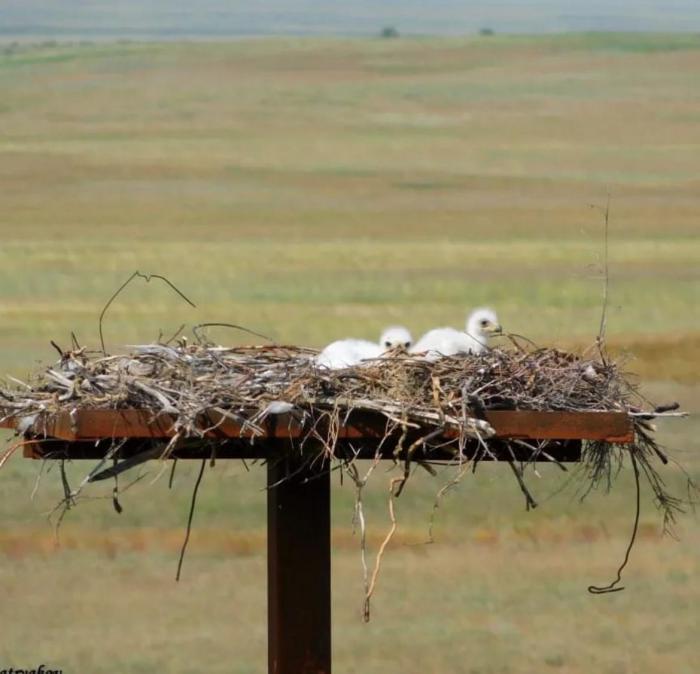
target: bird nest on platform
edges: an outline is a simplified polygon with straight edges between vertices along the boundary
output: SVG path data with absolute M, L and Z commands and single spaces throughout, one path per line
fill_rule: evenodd
M 549 348 L 524 347 L 517 341 L 511 349 L 494 348 L 478 355 L 461 354 L 432 361 L 398 350 L 349 369 L 327 369 L 317 366 L 315 350 L 286 346 L 226 348 L 209 344 L 187 344 L 183 339 L 178 345 L 156 344 L 142 346 L 125 355 L 107 355 L 78 348 L 62 353 L 59 362 L 35 374 L 27 383 L 15 380 L 0 389 L 0 417 L 14 420 L 14 426 L 27 438 L 41 434 L 42 420 L 89 410 L 138 410 L 169 419 L 169 439 L 153 438 L 145 458 L 177 456 L 178 445 L 187 442 L 215 448 L 219 439 L 216 427 L 229 422 L 241 430 L 237 442 L 264 445 L 273 419 L 294 420 L 300 432 L 286 447 L 317 464 L 338 466 L 353 480 L 357 492 L 355 519 L 360 529 L 365 585 L 365 619 L 369 619 L 369 600 L 373 592 L 382 555 L 397 526 L 393 508 L 415 465 L 434 473 L 431 460 L 438 454 L 457 470 L 438 492 L 435 509 L 443 495 L 482 460 L 497 458 L 508 461 L 529 508 L 537 505 L 525 482 L 525 468 L 534 461 L 548 460 L 565 469 L 557 457 L 557 441 L 499 436 L 488 419 L 498 410 L 553 412 L 623 413 L 632 432 L 624 438 L 583 441 L 582 476 L 584 494 L 599 485 L 610 486 L 626 455 L 630 457 L 639 489 L 639 476 L 645 476 L 668 527 L 685 502 L 669 493 L 657 467 L 669 461 L 655 439 L 652 421 L 657 415 L 678 415 L 675 404 L 656 408 L 647 403 L 622 369 L 599 349 L 596 357 L 588 358 Z M 381 419 L 379 447 L 390 452 L 400 469 L 389 481 L 389 509 L 392 525 L 379 550 L 371 579 L 365 559 L 365 520 L 362 511 L 362 491 L 378 462 L 379 450 L 368 468 L 360 468 L 357 458 L 368 458 L 342 436 L 342 429 L 357 415 Z M 61 518 L 87 482 L 120 473 L 118 466 L 104 469 L 106 461 L 119 459 L 120 439 L 101 438 L 105 456 L 75 491 L 68 489 L 62 467 L 65 496 Z M 205 464 L 203 460 L 193 496 L 191 520 L 196 492 Z M 358 446 L 364 442 L 361 435 L 354 440 Z M 130 467 L 128 458 L 118 465 Z M 612 591 L 618 581 L 602 591 Z M 115 509 L 121 510 L 115 494 Z
M 314 350 L 287 346 L 266 346 L 227 348 L 208 344 L 188 344 L 183 340 L 178 345 L 146 344 L 125 355 L 106 355 L 79 348 L 61 353 L 60 361 L 24 381 L 0 388 L 0 416 L 18 418 L 20 430 L 56 413 L 89 410 L 144 410 L 172 417 L 172 439 L 162 447 L 161 457 L 167 457 L 179 441 L 209 436 L 214 428 L 202 424 L 202 414 L 215 412 L 220 423 L 227 420 L 239 424 L 249 443 L 266 434 L 265 421 L 281 413 L 294 415 L 304 429 L 295 446 L 301 447 L 313 440 L 322 457 L 349 462 L 347 453 L 338 452 L 338 431 L 354 413 L 370 413 L 385 419 L 385 437 L 396 445 L 393 450 L 404 466 L 405 482 L 412 458 L 429 463 L 432 448 L 446 448 L 445 435 L 450 433 L 455 464 L 466 465 L 466 445 L 477 448 L 470 454 L 474 466 L 481 459 L 494 458 L 495 444 L 511 463 L 529 505 L 535 505 L 522 480 L 523 466 L 531 461 L 547 459 L 559 463 L 548 450 L 549 441 L 499 440 L 486 415 L 492 410 L 523 410 L 577 412 L 622 412 L 630 415 L 635 440 L 616 445 L 606 441 L 584 441 L 584 463 L 590 486 L 611 482 L 625 451 L 633 454 L 648 480 L 669 524 L 681 503 L 668 494 L 654 463 L 668 461 L 655 439 L 651 419 L 677 407 L 650 408 L 617 363 L 603 356 L 587 358 L 549 348 L 532 348 L 492 349 L 480 355 L 463 354 L 431 361 L 397 350 L 353 368 L 331 370 L 317 366 Z

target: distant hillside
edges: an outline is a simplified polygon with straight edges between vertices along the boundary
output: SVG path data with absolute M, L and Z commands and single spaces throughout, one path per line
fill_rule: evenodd
M 506 0 L 496 3 L 491 0 L 355 0 L 264 0 L 253 2 L 237 0 L 201 0 L 197 2 L 178 0 L 3 0 L 0 4 L 0 38 L 179 38 L 208 38 L 233 36 L 283 34 L 292 35 L 375 35 L 384 27 L 394 27 L 402 34 L 452 35 L 474 33 L 484 28 L 511 33 L 541 33 L 575 31 L 669 31 L 700 32 L 700 0 Z

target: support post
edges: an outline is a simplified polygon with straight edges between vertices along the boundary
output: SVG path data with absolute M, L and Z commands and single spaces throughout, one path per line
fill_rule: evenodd
M 327 466 L 318 470 L 302 464 L 300 459 L 288 457 L 268 461 L 268 484 L 267 499 L 268 523 L 268 674 L 331 674 L 331 557 L 330 534 L 330 474 Z

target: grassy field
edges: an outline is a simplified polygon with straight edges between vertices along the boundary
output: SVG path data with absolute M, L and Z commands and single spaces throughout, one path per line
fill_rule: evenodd
M 700 90 L 696 87 L 700 42 L 695 36 L 583 35 L 449 40 L 270 40 L 207 44 L 119 44 L 0 48 L 0 373 L 22 377 L 54 356 L 49 339 L 67 345 L 73 330 L 83 344 L 98 345 L 98 314 L 111 294 L 134 270 L 166 275 L 198 304 L 193 310 L 157 283 L 130 286 L 109 311 L 103 329 L 112 351 L 202 321 L 229 321 L 249 326 L 279 341 L 315 345 L 346 335 L 373 337 L 387 323 L 403 322 L 417 334 L 434 324 L 461 324 L 468 308 L 485 302 L 496 307 L 505 327 L 545 343 L 581 349 L 594 341 L 602 311 L 603 207 L 611 194 L 609 337 L 652 397 L 700 413 Z M 694 672 L 694 644 L 700 599 L 697 519 L 690 514 L 679 525 L 680 542 L 661 537 L 653 505 L 645 498 L 640 540 L 627 573 L 625 593 L 590 598 L 584 588 L 613 578 L 631 525 L 633 490 L 625 473 L 611 495 L 594 494 L 581 504 L 573 486 L 556 496 L 567 477 L 549 469 L 530 479 L 543 507 L 527 514 L 509 473 L 491 466 L 465 481 L 439 511 L 436 544 L 424 545 L 435 493 L 446 479 L 418 475 L 399 503 L 398 543 L 388 552 L 370 626 L 360 623 L 361 569 L 351 522 L 353 493 L 347 484 L 334 488 L 334 646 L 337 672 L 609 673 Z M 182 584 L 172 582 L 195 466 L 183 467 L 171 492 L 164 481 L 144 480 L 123 496 L 124 514 L 117 516 L 108 498 L 82 503 L 63 523 L 59 550 L 45 516 L 61 494 L 56 469 L 44 476 L 32 501 L 38 466 L 17 458 L 3 467 L 0 515 L 1 666 L 62 666 L 66 672 L 261 672 L 265 663 L 264 476 L 262 468 L 220 464 L 206 475 Z M 696 478 L 700 478 L 697 418 L 661 425 L 662 440 Z M 369 537 L 375 549 L 387 526 L 385 474 L 377 474 L 368 496 Z M 221 342 L 248 342 L 244 334 L 221 330 L 210 335 Z M 670 470 L 668 484 L 681 489 L 681 475 Z

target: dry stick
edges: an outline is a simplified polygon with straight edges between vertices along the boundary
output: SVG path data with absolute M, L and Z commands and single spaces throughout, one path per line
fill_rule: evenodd
M 394 498 L 395 500 L 394 487 L 395 484 L 402 481 L 403 477 L 396 477 L 391 479 L 389 486 L 389 513 L 391 521 L 391 525 L 390 529 L 382 543 L 376 557 L 375 564 L 370 583 L 366 593 L 364 604 L 363 617 L 364 622 L 369 622 L 370 618 L 370 600 L 375 588 L 381 565 L 382 558 L 385 550 L 392 538 L 396 530 L 397 526 L 394 510 Z
M 369 589 L 369 573 L 367 564 L 366 535 L 366 523 L 364 513 L 362 495 L 363 489 L 367 482 L 371 474 L 377 466 L 381 457 L 377 455 L 364 476 L 360 478 L 358 469 L 354 462 L 349 464 L 346 470 L 356 486 L 356 497 L 354 517 L 354 522 L 359 523 L 360 531 L 361 562 L 363 570 L 363 581 L 366 596 Z
M 273 339 L 267 336 L 242 326 L 234 324 L 222 322 L 206 322 L 193 326 L 192 331 L 199 343 L 203 345 L 204 341 L 198 331 L 200 328 L 211 327 L 225 327 L 242 331 L 269 341 L 273 344 L 275 343 Z
M 516 348 L 519 352 L 525 352 L 521 345 L 517 342 L 517 339 L 521 339 L 529 343 L 532 347 L 538 348 L 538 345 L 532 340 L 523 335 L 517 333 L 509 332 L 502 332 L 501 335 L 506 337 Z
M 34 486 L 31 493 L 30 497 L 30 501 L 34 501 L 36 495 L 39 489 L 40 485 L 47 463 L 47 459 L 45 457 L 41 462 L 40 468 L 37 475 Z
M 64 492 L 64 501 L 66 505 L 69 509 L 73 502 L 72 497 L 73 493 L 68 482 L 67 476 L 65 470 L 65 460 L 61 458 L 60 465 L 60 472 L 63 490 Z
M 437 477 L 437 472 L 427 461 L 418 459 L 414 462 L 420 467 L 433 477 Z
M 359 522 L 360 532 L 361 560 L 363 575 L 363 581 L 365 589 L 365 593 L 367 593 L 369 586 L 369 573 L 367 564 L 366 545 L 366 523 L 365 519 L 361 492 L 363 487 L 358 487 L 357 492 L 355 513 L 358 524 Z
M 26 444 L 30 444 L 26 441 L 22 440 L 15 443 L 6 450 L 0 456 L 0 469 L 5 464 L 18 448 L 22 447 Z
M 520 488 L 526 500 L 526 510 L 535 509 L 538 505 L 534 498 L 533 498 L 524 482 L 523 477 L 512 459 L 509 459 L 508 462 L 518 482 Z
M 60 547 L 59 530 L 61 526 L 62 522 L 70 507 L 69 503 L 76 507 L 80 500 L 99 500 L 112 498 L 109 496 L 100 496 L 92 497 L 82 496 L 80 492 L 83 485 L 70 493 L 70 500 L 63 499 L 54 507 L 48 515 L 48 522 L 52 523 L 52 518 L 55 512 L 61 509 L 60 514 L 54 528 L 55 540 L 56 547 Z M 142 480 L 145 475 L 139 475 L 122 489 L 119 492 L 123 493 Z
M 143 279 L 148 283 L 154 278 L 162 281 L 167 284 L 170 288 L 189 304 L 196 309 L 196 305 L 189 299 L 170 281 L 164 276 L 156 274 L 144 274 L 137 270 L 125 281 L 109 299 L 103 308 L 100 314 L 98 323 L 101 348 L 104 355 L 107 355 L 103 333 L 103 320 L 106 313 L 112 303 L 126 287 L 130 284 L 132 280 L 138 277 Z
M 149 484 L 149 486 L 152 486 L 158 482 L 168 469 L 167 460 L 163 460 L 162 465 L 157 474 Z
M 190 509 L 188 519 L 185 538 L 180 553 L 176 576 L 176 582 L 179 582 L 181 573 L 182 566 L 186 549 L 189 541 L 192 523 L 195 509 L 198 490 L 202 479 L 206 464 L 206 459 L 202 459 L 200 469 L 193 491 Z
M 589 593 L 596 595 L 622 591 L 625 587 L 615 587 L 621 580 L 622 573 L 628 562 L 631 551 L 634 545 L 638 529 L 640 514 L 641 502 L 640 490 L 640 476 L 636 458 L 633 451 L 630 451 L 630 456 L 634 472 L 636 488 L 636 508 L 633 528 L 630 540 L 622 563 L 618 569 L 616 579 L 606 586 L 600 587 L 591 585 L 587 588 Z
M 399 458 L 400 454 L 403 450 L 403 447 L 408 434 L 408 423 L 405 411 L 402 414 L 402 418 L 400 422 L 401 426 L 401 434 L 398 441 L 395 450 L 394 448 L 393 456 L 396 461 Z
M 113 477 L 134 467 L 156 458 L 160 455 L 161 451 L 159 446 L 149 446 L 148 448 L 123 460 L 109 468 L 97 471 L 105 463 L 109 456 L 102 460 L 95 469 L 89 473 L 80 485 L 80 490 L 88 482 L 98 482 Z
M 172 463 L 171 470 L 168 483 L 168 489 L 172 489 L 177 463 L 178 459 L 175 456 Z
M 610 204 L 611 196 L 608 188 L 606 205 L 604 213 L 604 274 L 603 303 L 597 343 L 603 364 L 606 364 L 605 351 L 605 335 L 607 323 L 607 310 L 608 302 L 609 280 L 608 249 L 608 241 Z
M 62 360 L 66 356 L 63 350 L 54 340 L 50 340 L 50 343 L 53 348 L 58 352 Z
M 49 516 L 49 521 L 54 512 L 62 506 L 62 509 L 60 513 L 54 529 L 54 540 L 57 547 L 60 545 L 59 532 L 62 522 L 66 514 L 75 502 L 73 493 L 68 482 L 65 470 L 65 460 L 61 459 L 59 464 L 60 468 L 60 472 L 64 496 L 63 500 L 56 506 Z
M 117 513 L 117 514 L 121 514 L 123 510 L 118 498 L 119 494 L 118 477 L 118 473 L 115 473 L 114 478 L 114 484 L 112 498 L 113 507 Z M 117 466 L 117 460 L 116 455 L 113 459 L 113 466 Z
M 530 443 L 513 438 L 509 441 L 514 444 L 522 447 L 530 451 L 530 458 L 526 461 L 526 465 L 529 465 L 536 461 L 539 456 L 544 456 L 548 461 L 553 463 L 564 472 L 568 472 L 567 467 L 542 448 L 548 444 L 544 442 L 541 446 L 533 447 Z
M 395 497 L 399 497 L 410 475 L 410 468 L 413 455 L 420 445 L 424 445 L 433 439 L 443 434 L 445 429 L 441 427 L 414 441 L 406 451 L 405 456 L 403 477 L 398 479 L 400 483 L 396 491 Z
M 172 335 L 169 339 L 162 343 L 165 345 L 168 345 L 172 343 L 182 332 L 185 329 L 186 325 L 185 323 L 182 323 L 179 327 Z M 160 338 L 158 339 L 159 343 L 160 343 Z M 162 332 L 160 336 L 162 337 Z
M 658 412 L 628 412 L 628 416 L 645 420 L 649 420 L 659 418 L 685 418 L 689 416 L 689 413 L 685 412 Z

